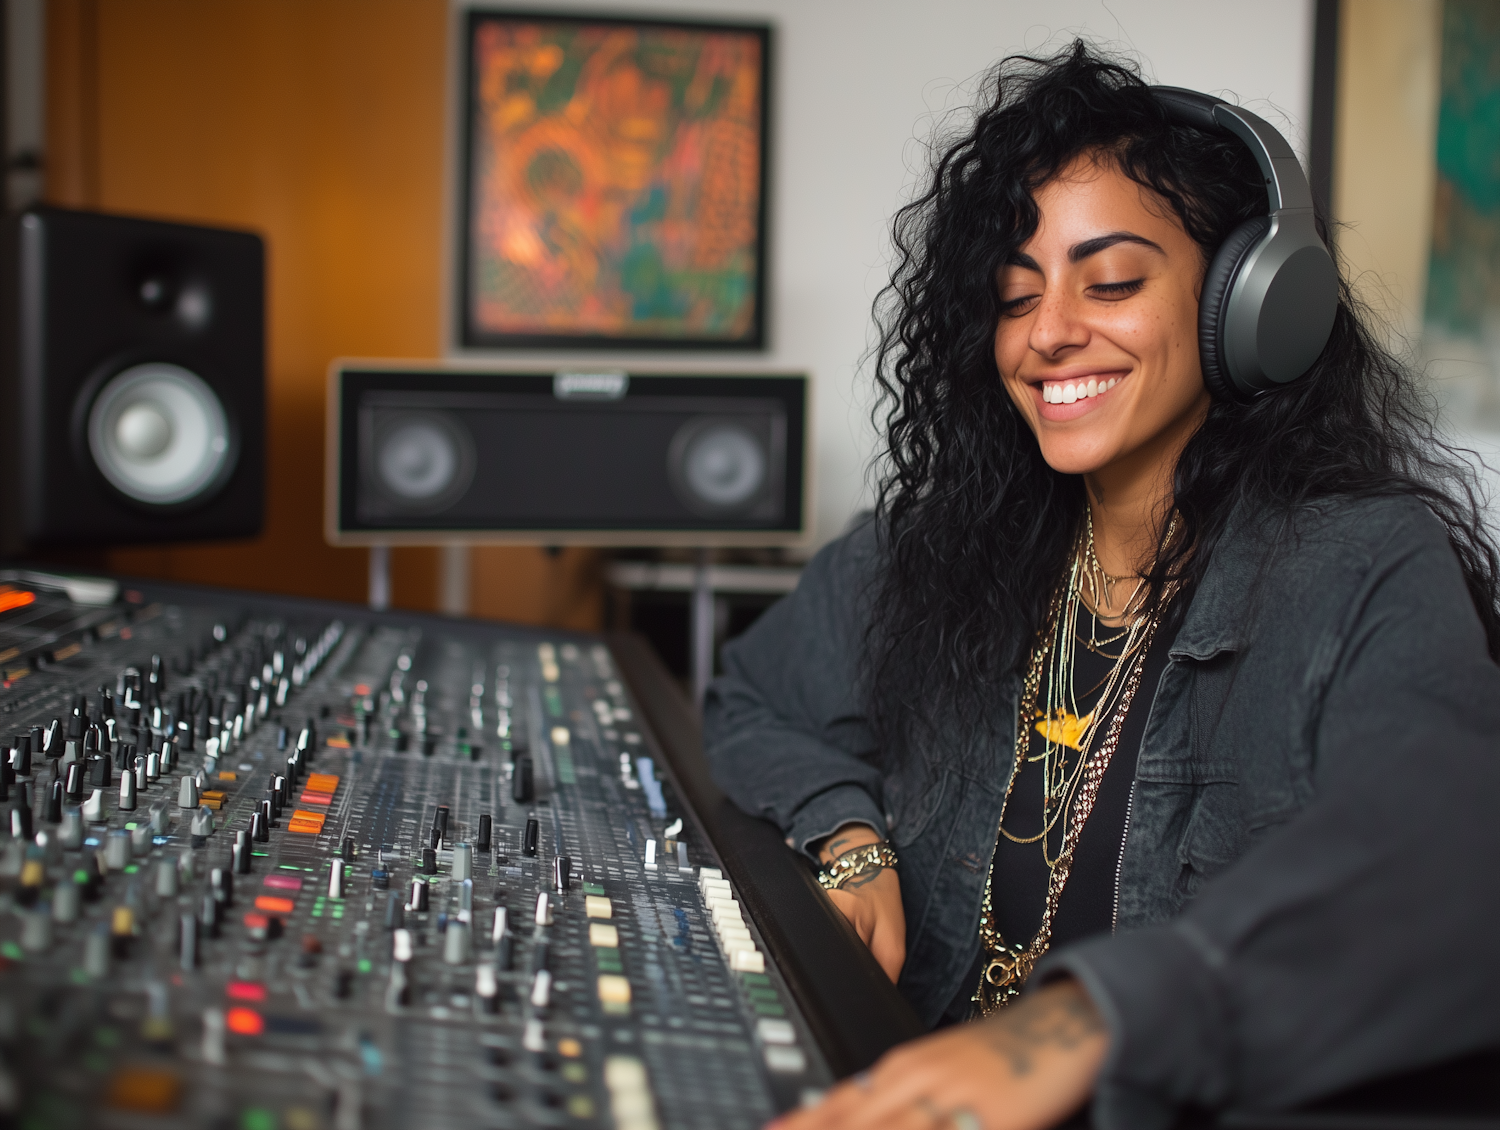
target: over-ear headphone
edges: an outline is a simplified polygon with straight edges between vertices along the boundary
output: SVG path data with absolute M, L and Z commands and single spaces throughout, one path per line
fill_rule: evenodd
M 1226 237 L 1207 268 L 1200 300 L 1199 331 L 1201 362 L 1206 387 L 1217 398 L 1246 400 L 1294 380 L 1308 371 L 1327 343 L 1337 310 L 1339 280 L 1333 260 L 1316 229 L 1311 191 L 1293 149 L 1272 125 L 1249 111 L 1200 92 L 1157 85 L 1150 91 L 1174 120 L 1211 132 L 1229 132 L 1242 140 L 1254 155 L 1264 176 L 1270 215 L 1247 220 Z

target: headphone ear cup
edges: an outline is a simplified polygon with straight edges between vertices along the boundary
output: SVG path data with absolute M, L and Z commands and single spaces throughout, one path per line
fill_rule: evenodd
M 1229 294 L 1241 266 L 1250 252 L 1269 232 L 1271 224 L 1269 216 L 1258 216 L 1245 221 L 1232 231 L 1215 254 L 1205 273 L 1200 299 L 1199 318 L 1200 361 L 1205 385 L 1215 400 L 1249 400 L 1248 396 L 1235 385 L 1230 375 L 1224 345 L 1223 320 Z

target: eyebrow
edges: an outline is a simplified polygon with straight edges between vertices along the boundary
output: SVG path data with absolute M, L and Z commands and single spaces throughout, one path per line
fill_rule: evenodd
M 1115 231 L 1086 240 L 1072 246 L 1069 250 L 1068 255 L 1070 262 L 1076 263 L 1120 243 L 1134 243 L 1148 248 L 1165 255 L 1164 249 L 1158 244 L 1142 236 L 1126 231 Z
M 1148 238 L 1126 231 L 1114 231 L 1074 244 L 1068 251 L 1069 262 L 1076 263 L 1120 243 L 1132 243 L 1151 249 L 1162 255 L 1166 254 L 1161 246 Z M 1006 265 L 1019 267 L 1026 270 L 1041 272 L 1041 268 L 1034 258 L 1018 249 L 1007 256 Z

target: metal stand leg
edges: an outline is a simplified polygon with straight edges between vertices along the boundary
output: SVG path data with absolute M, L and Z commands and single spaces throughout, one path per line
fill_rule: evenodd
M 713 675 L 715 622 L 713 594 L 709 578 L 709 551 L 701 548 L 697 553 L 690 620 L 692 685 L 695 704 L 701 709 L 708 685 Z
M 368 561 L 368 603 L 371 610 L 384 611 L 390 607 L 391 594 L 390 547 L 383 545 L 370 546 Z
M 470 606 L 470 548 L 463 545 L 445 545 L 441 551 L 441 571 L 440 606 L 443 613 L 450 616 L 467 616 Z

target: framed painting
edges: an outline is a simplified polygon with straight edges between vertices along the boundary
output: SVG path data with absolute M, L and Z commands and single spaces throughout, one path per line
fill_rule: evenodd
M 467 17 L 462 220 L 459 227 L 459 339 L 465 348 L 546 347 L 757 349 L 764 345 L 767 90 L 769 27 L 474 10 Z

